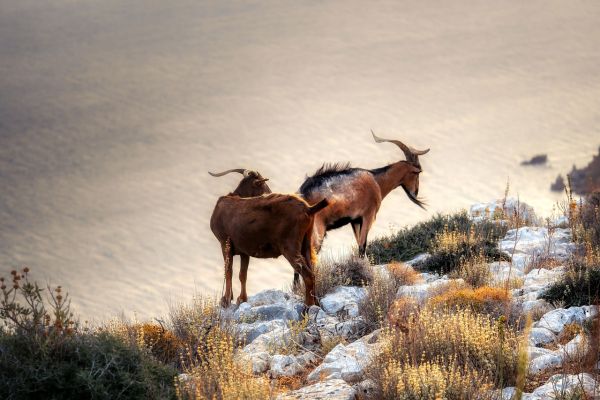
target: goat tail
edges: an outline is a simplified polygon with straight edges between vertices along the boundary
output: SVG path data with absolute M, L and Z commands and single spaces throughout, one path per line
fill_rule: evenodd
M 326 207 L 330 204 L 328 200 L 325 198 L 323 199 L 317 203 L 309 207 L 308 213 L 309 215 L 313 215 Z

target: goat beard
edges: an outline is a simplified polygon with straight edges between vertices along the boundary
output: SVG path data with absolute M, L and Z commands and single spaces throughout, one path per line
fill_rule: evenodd
M 414 194 L 409 191 L 404 185 L 401 185 L 407 196 L 411 201 L 423 209 L 425 209 L 425 203 L 414 196 Z

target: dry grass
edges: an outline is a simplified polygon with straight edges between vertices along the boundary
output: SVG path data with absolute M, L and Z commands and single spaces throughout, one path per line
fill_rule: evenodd
M 339 335 L 330 335 L 326 336 L 322 336 L 321 341 L 320 353 L 324 356 L 328 354 L 331 350 L 339 344 L 347 344 L 346 340 L 343 336 Z
M 496 316 L 502 315 L 510 308 L 511 298 L 510 294 L 503 289 L 485 286 L 475 289 L 466 288 L 458 289 L 452 289 L 433 297 L 429 301 L 429 306 L 436 308 L 447 308 L 451 309 L 460 308 L 468 308 L 478 313 L 484 313 Z
M 394 279 L 396 286 L 413 285 L 422 281 L 420 274 L 413 269 L 410 265 L 398 262 L 393 262 L 385 266 L 390 274 L 390 276 Z
M 388 312 L 395 299 L 398 288 L 395 278 L 391 280 L 389 274 L 385 271 L 374 271 L 371 283 L 367 288 L 367 295 L 363 298 L 359 304 L 359 313 L 364 319 L 370 330 L 375 330 L 385 325 Z
M 353 255 L 342 257 L 325 256 L 321 257 L 314 269 L 315 279 L 315 291 L 318 298 L 322 297 L 331 292 L 338 286 L 364 286 L 370 283 L 372 278 L 370 270 L 370 265 L 367 259 Z M 304 285 L 301 279 L 300 284 L 292 289 L 294 293 L 302 297 L 304 296 Z
M 413 386 L 421 382 L 429 382 L 432 387 L 440 389 L 449 376 L 459 379 L 459 387 L 467 393 L 473 388 L 469 383 L 475 376 L 479 387 L 485 387 L 489 385 L 508 386 L 514 383 L 517 375 L 518 361 L 519 337 L 516 331 L 501 322 L 496 322 L 488 315 L 476 313 L 468 309 L 451 311 L 447 309 L 438 310 L 428 307 L 417 313 L 411 314 L 406 324 L 406 329 L 388 329 L 385 335 L 382 353 L 371 364 L 367 373 L 378 384 L 381 398 L 402 398 L 398 384 Z M 411 374 L 412 383 L 407 383 L 405 374 Z M 453 389 L 449 388 L 445 395 L 449 396 Z M 452 396 L 447 398 L 465 398 Z
M 264 376 L 253 376 L 251 364 L 235 358 L 236 345 L 234 336 L 227 330 L 223 330 L 218 326 L 214 326 L 207 335 L 205 348 L 197 350 L 195 358 L 190 352 L 189 356 L 191 361 L 183 367 L 188 379 L 178 379 L 176 383 L 177 399 L 203 399 L 210 400 L 217 399 L 221 400 L 230 399 L 250 400 L 271 398 L 272 390 L 269 379 Z
M 303 318 L 297 321 L 292 320 L 288 320 L 287 323 L 289 330 L 289 337 L 282 338 L 281 340 L 269 342 L 268 349 L 268 353 L 273 354 L 294 355 L 299 353 L 303 349 L 304 333 L 307 329 L 309 325 L 308 313 Z
M 400 297 L 393 302 L 388 312 L 388 323 L 393 329 L 397 329 L 403 332 L 408 332 L 410 319 L 412 315 L 415 315 L 419 310 L 419 305 L 417 301 L 411 297 Z
M 453 278 L 461 278 L 472 287 L 476 288 L 490 284 L 492 280 L 492 275 L 486 257 L 480 254 L 472 258 L 462 261 L 457 269 L 451 276 Z
M 186 344 L 176 336 L 169 330 L 158 324 L 130 322 L 122 320 L 112 320 L 103 327 L 104 330 L 120 338 L 131 345 L 137 346 L 140 349 L 149 350 L 155 358 L 165 364 L 178 365 L 181 356 L 184 352 Z
M 385 368 L 381 384 L 381 399 L 407 400 L 468 399 L 482 399 L 491 398 L 490 390 L 494 387 L 482 374 L 472 367 L 458 365 L 455 359 L 450 360 L 440 359 L 436 361 L 428 361 L 420 364 L 406 363 L 392 360 Z
M 216 327 L 222 330 L 229 330 L 233 335 L 233 327 L 229 322 L 222 319 L 221 312 L 221 308 L 216 298 L 204 296 L 195 296 L 191 304 L 182 304 L 170 306 L 169 317 L 173 333 L 181 342 L 185 343 L 186 350 L 184 356 L 188 358 L 187 360 L 181 360 L 182 363 L 189 363 L 205 351 L 207 347 L 208 334 Z

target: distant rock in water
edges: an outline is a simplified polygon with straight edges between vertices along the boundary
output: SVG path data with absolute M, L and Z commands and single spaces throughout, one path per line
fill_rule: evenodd
M 548 159 L 547 155 L 545 154 L 541 154 L 533 157 L 529 160 L 522 161 L 520 165 L 542 165 L 547 163 Z
M 554 191 L 563 191 L 565 188 L 566 187 L 563 176 L 562 175 L 558 175 L 554 183 L 551 184 L 551 190 Z
M 600 188 L 600 147 L 597 155 L 595 155 L 591 162 L 585 167 L 581 169 L 577 169 L 575 165 L 573 167 L 571 171 L 568 175 L 570 179 L 571 187 L 573 192 L 581 195 L 590 193 L 594 190 Z M 551 190 L 556 191 L 562 191 L 565 187 L 565 182 L 563 176 L 559 175 L 556 180 L 551 186 Z

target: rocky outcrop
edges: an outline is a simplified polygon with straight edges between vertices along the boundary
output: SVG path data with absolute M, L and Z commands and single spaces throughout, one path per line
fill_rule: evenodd
M 277 400 L 304 400 L 308 399 L 319 400 L 354 400 L 356 397 L 356 390 L 342 379 L 331 379 L 325 381 L 313 384 L 294 391 L 282 394 L 277 397 Z
M 279 395 L 278 399 L 339 399 L 372 398 L 377 383 L 368 379 L 365 368 L 381 352 L 380 331 L 365 335 L 367 324 L 359 313 L 359 305 L 368 293 L 364 287 L 339 286 L 320 299 L 320 305 L 305 309 L 301 299 L 292 294 L 277 290 L 268 290 L 255 295 L 230 312 L 239 336 L 247 343 L 240 352 L 239 357 L 251 363 L 253 372 L 274 378 L 306 375 L 307 385 L 300 389 Z M 541 315 L 540 310 L 547 311 L 532 324 L 528 339 L 529 373 L 535 375 L 547 372 L 582 354 L 589 347 L 588 338 L 581 333 L 564 345 L 559 344 L 559 339 L 568 324 L 584 324 L 597 314 L 597 309 L 589 306 L 554 309 L 539 297 L 548 287 L 565 273 L 565 267 L 560 265 L 577 247 L 571 242 L 569 229 L 536 227 L 522 227 L 517 230 L 510 230 L 499 243 L 499 248 L 512 258 L 512 262 L 496 262 L 488 264 L 494 283 L 503 284 L 509 278 L 521 278 L 524 286 L 512 290 L 512 297 L 524 314 Z M 395 297 L 410 297 L 423 305 L 434 292 L 445 285 L 464 285 L 464 281 L 430 273 L 422 273 L 418 283 L 399 287 Z M 559 387 L 569 392 L 580 384 L 589 394 L 595 384 L 591 375 L 555 375 L 545 385 L 523 395 L 523 399 L 536 400 L 552 397 L 554 388 Z M 475 219 L 493 215 L 501 206 L 501 201 L 472 206 L 471 214 Z M 504 207 L 510 211 L 518 206 L 522 215 L 530 219 L 536 218 L 533 211 L 527 204 L 508 201 Z M 326 354 L 322 353 L 321 344 L 328 339 L 342 341 Z M 540 268 L 538 261 L 542 256 L 552 258 L 554 268 Z M 390 274 L 385 264 L 372 268 L 384 277 Z M 428 258 L 429 254 L 422 254 L 407 263 L 417 265 Z M 502 398 L 509 399 L 515 392 L 514 387 L 502 390 Z M 292 328 L 295 324 L 302 324 L 301 332 Z

